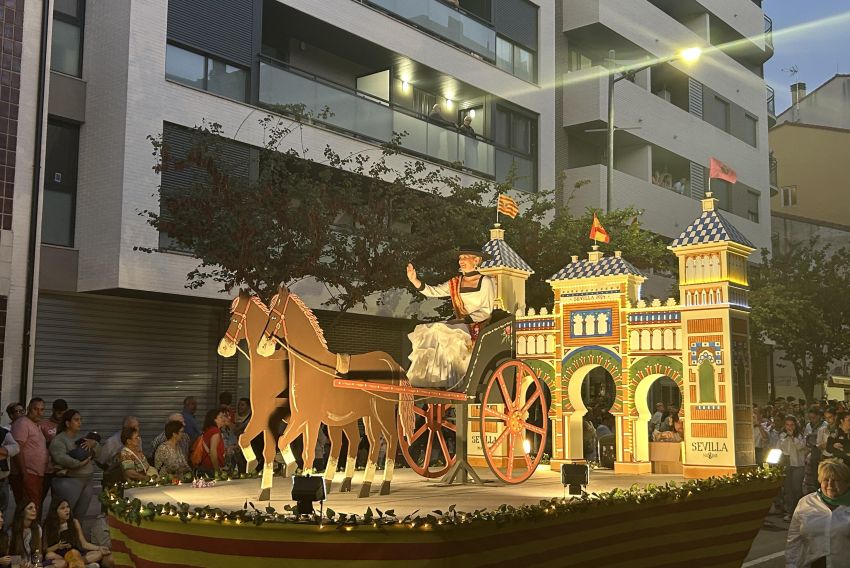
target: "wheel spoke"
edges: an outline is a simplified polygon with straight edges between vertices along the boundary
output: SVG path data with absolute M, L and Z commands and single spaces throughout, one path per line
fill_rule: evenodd
M 411 438 L 409 444 L 413 444 L 428 428 L 428 423 L 424 423 L 416 432 L 415 431 Z
M 514 435 L 512 431 L 509 436 L 508 448 L 507 457 L 508 460 L 507 465 L 507 477 L 512 478 L 514 459 Z
M 523 451 L 523 455 L 525 460 L 526 466 L 529 471 L 532 467 L 532 461 L 530 457 L 527 453 Z
M 496 440 L 487 450 L 492 454 L 499 445 L 501 444 L 505 437 L 510 431 L 508 428 L 505 428 Z
M 501 393 L 506 406 L 509 411 L 513 409 L 512 403 L 512 399 L 509 394 L 505 383 L 501 373 L 497 377 Z M 486 403 L 489 401 L 485 400 L 484 402 Z
M 543 429 L 543 428 L 524 422 L 523 421 L 522 425 L 525 429 L 530 431 L 541 435 L 541 437 L 545 433 Z
M 540 397 L 541 393 L 538 388 L 531 397 L 527 399 L 525 403 L 520 411 L 521 414 L 525 414 L 529 410 L 531 405 Z
M 447 465 L 451 461 L 451 457 L 444 437 L 440 431 L 437 431 L 436 434 L 445 460 Z
M 429 434 L 428 439 L 426 445 L 426 449 L 424 458 L 423 467 L 427 470 L 430 466 L 432 447 L 433 431 L 429 430 Z
M 452 431 L 454 432 L 458 431 L 456 430 L 456 426 L 453 422 L 445 421 L 441 423 L 442 427 Z
M 426 410 L 414 405 L 413 408 L 414 413 L 427 418 L 429 414 Z
M 498 418 L 506 422 L 509 420 L 509 416 L 506 414 L 500 413 L 496 411 L 489 408 L 485 408 L 485 417 L 493 417 Z
M 522 386 L 523 370 L 524 370 L 522 366 L 518 366 L 515 373 L 515 397 L 513 403 L 512 408 L 516 408 L 519 407 L 519 403 L 522 391 Z

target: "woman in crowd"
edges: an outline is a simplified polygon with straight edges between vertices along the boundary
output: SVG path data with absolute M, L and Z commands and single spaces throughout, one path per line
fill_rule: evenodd
M 455 318 L 445 322 L 438 322 L 418 325 L 409 336 L 413 349 L 409 357 L 411 365 L 406 375 L 413 386 L 454 388 L 464 376 L 470 360 L 473 344 L 477 339 L 480 329 L 490 321 L 497 295 L 495 278 L 481 274 L 478 269 L 486 254 L 472 246 L 457 251 L 460 275 L 440 285 L 430 286 L 420 280 L 413 265 L 408 263 L 406 270 L 408 280 L 420 293 L 429 298 L 450 297 Z
M 190 468 L 187 462 L 180 445 L 183 433 L 183 425 L 180 421 L 172 420 L 167 423 L 164 430 L 166 440 L 157 448 L 154 459 L 154 467 L 160 475 L 165 475 L 180 476 L 190 471 Z
M 97 562 L 104 568 L 108 568 L 114 565 L 111 556 L 111 551 L 107 548 L 94 545 L 87 541 L 79 521 L 73 517 L 69 503 L 64 500 L 54 500 L 49 511 L 44 526 L 44 531 L 43 543 L 46 560 L 50 560 L 54 568 L 65 568 L 68 564 L 65 559 L 67 554 L 72 550 L 78 551 L 88 567 L 95 567 Z
M 118 459 L 126 481 L 132 480 L 141 481 L 146 480 L 156 475 L 156 471 L 148 462 L 142 451 L 140 435 L 137 429 L 130 427 L 126 427 L 122 430 L 120 438 L 123 446 L 118 456 Z
M 9 566 L 12 562 L 12 558 L 10 551 L 11 544 L 8 532 L 5 526 L 3 511 L 0 511 L 0 566 Z
M 850 414 L 844 412 L 836 414 L 836 429 L 835 434 L 829 437 L 826 444 L 827 450 L 830 454 L 844 462 L 850 468 Z
M 63 415 L 57 429 L 57 434 L 51 443 L 49 449 L 52 460 L 60 468 L 65 470 L 64 475 L 54 477 L 52 482 L 53 500 L 66 499 L 78 517 L 87 515 L 93 496 L 93 478 L 95 470 L 92 461 L 100 452 L 100 443 L 87 437 L 80 439 L 80 431 L 82 423 L 80 412 L 69 408 Z
M 224 467 L 225 448 L 221 430 L 227 421 L 226 413 L 220 409 L 212 409 L 206 414 L 203 426 L 202 442 L 204 446 L 204 456 L 198 468 L 202 473 L 209 475 L 213 475 Z
M 795 511 L 787 534 L 786 545 L 786 568 L 836 568 L 846 566 L 850 558 L 850 468 L 839 460 L 830 459 L 822 461 L 818 468 L 818 477 L 820 489 L 803 497 Z
M 28 564 L 30 560 L 41 561 L 42 532 L 37 522 L 38 512 L 36 504 L 30 500 L 25 500 L 17 508 L 10 535 L 10 555 L 15 556 L 20 556 L 24 563 Z
M 779 448 L 782 450 L 787 469 L 783 488 L 785 501 L 785 520 L 789 522 L 796 506 L 802 495 L 802 486 L 805 469 L 805 461 L 807 454 L 806 444 L 797 418 L 792 415 L 786 415 L 784 424 L 785 429 L 780 436 Z

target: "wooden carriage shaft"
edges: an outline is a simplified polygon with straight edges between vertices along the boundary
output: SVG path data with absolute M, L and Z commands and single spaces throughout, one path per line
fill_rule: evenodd
M 427 397 L 437 399 L 450 400 L 462 402 L 468 402 L 473 399 L 464 393 L 461 393 L 441 390 L 402 386 L 375 382 L 359 381 L 340 379 L 334 379 L 333 383 L 334 387 L 368 391 L 401 394 L 409 394 L 415 397 Z

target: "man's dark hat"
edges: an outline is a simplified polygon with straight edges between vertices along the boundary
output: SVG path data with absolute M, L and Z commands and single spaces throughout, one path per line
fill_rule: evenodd
M 462 246 L 455 250 L 456 256 L 465 255 L 473 255 L 481 257 L 483 261 L 490 260 L 491 256 L 489 253 L 482 251 L 480 247 L 472 246 Z

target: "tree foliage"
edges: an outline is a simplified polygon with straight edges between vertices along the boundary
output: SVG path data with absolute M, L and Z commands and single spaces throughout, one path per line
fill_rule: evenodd
M 199 258 L 199 267 L 188 274 L 188 287 L 197 288 L 211 282 L 229 290 L 242 286 L 267 299 L 281 282 L 289 284 L 308 278 L 326 287 L 332 306 L 342 312 L 363 304 L 371 294 L 408 286 L 403 266 L 412 261 L 425 281 L 441 281 L 457 272 L 456 258 L 451 251 L 460 245 L 486 242 L 495 214 L 496 193 L 510 191 L 511 185 L 480 181 L 465 185 L 457 172 L 409 159 L 400 171 L 390 167 L 388 160 L 399 152 L 402 135 L 372 154 L 339 155 L 332 147 L 325 147 L 320 159 L 313 159 L 307 149 L 285 140 L 298 135 L 305 119 L 302 108 L 278 109 L 295 118 L 286 119 L 269 115 L 260 120 L 266 136 L 264 146 L 253 150 L 252 175 L 245 175 L 245 166 L 227 160 L 227 140 L 220 124 L 206 123 L 193 129 L 190 150 L 178 156 L 161 135 L 150 137 L 157 158 L 155 169 L 164 177 L 179 173 L 184 183 L 160 187 L 160 210 L 142 212 L 154 228 L 169 235 L 178 248 Z M 529 305 L 551 304 L 551 291 L 544 281 L 567 263 L 571 254 L 581 254 L 591 245 L 587 238 L 593 213 L 588 211 L 575 218 L 567 207 L 555 207 L 555 190 L 533 194 L 512 194 L 521 202 L 522 212 L 516 219 L 503 219 L 509 244 L 538 272 L 529 283 Z M 603 249 L 621 249 L 626 257 L 641 266 L 660 266 L 668 254 L 661 239 L 639 227 L 639 212 L 630 209 L 599 216 L 613 238 Z
M 775 250 L 773 257 L 763 250 L 763 264 L 753 275 L 751 283 L 751 327 L 755 348 L 766 340 L 773 342 L 781 358 L 793 368 L 798 384 L 808 401 L 812 401 L 815 385 L 826 378 L 833 363 L 850 357 L 850 295 L 846 294 L 850 286 L 850 249 L 833 250 L 815 239 L 793 244 L 786 250 Z

